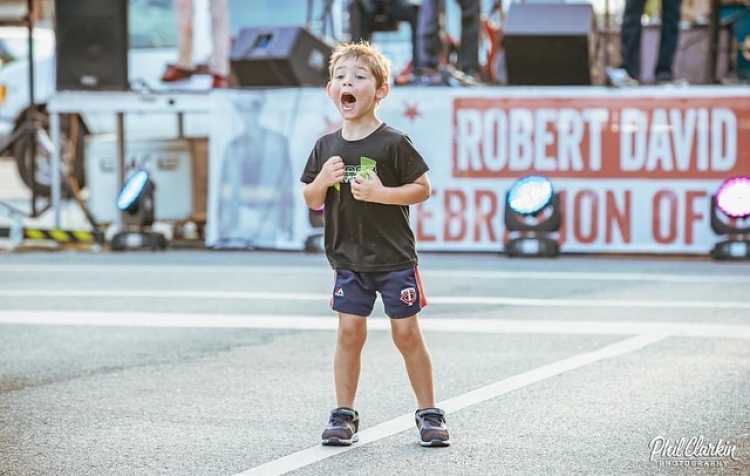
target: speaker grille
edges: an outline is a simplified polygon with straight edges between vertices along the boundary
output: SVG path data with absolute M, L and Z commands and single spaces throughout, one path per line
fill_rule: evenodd
M 281 86 L 324 85 L 328 78 L 327 68 L 332 49 L 329 45 L 300 27 L 270 27 L 266 28 L 248 28 L 241 30 L 234 45 L 230 57 L 233 74 L 239 86 Z
M 508 84 L 515 85 L 591 85 L 592 47 L 594 43 L 594 19 L 591 4 L 525 4 L 513 3 L 510 8 L 503 41 L 506 53 L 506 61 L 508 73 Z
M 105 2 L 89 0 L 56 0 L 57 60 L 57 90 L 128 90 L 127 54 L 128 50 L 127 9 L 127 0 L 109 0 Z

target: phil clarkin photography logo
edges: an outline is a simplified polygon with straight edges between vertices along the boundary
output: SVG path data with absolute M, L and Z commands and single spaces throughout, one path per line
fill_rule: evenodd
M 660 435 L 653 438 L 649 443 L 650 456 L 649 461 L 658 464 L 659 468 L 710 468 L 724 470 L 750 467 L 750 460 L 743 454 L 736 441 L 726 440 L 720 438 L 712 440 L 704 437 L 703 435 L 673 439 Z

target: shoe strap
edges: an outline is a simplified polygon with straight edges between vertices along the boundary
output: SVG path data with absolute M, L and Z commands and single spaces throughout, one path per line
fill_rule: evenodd
M 439 415 L 440 416 L 444 418 L 445 414 L 444 410 L 434 407 L 436 408 L 431 408 L 427 407 L 429 408 L 419 409 L 415 412 L 419 416 L 423 416 L 429 414 Z
M 355 410 L 351 408 L 347 407 L 339 407 L 332 410 L 330 414 L 341 414 L 349 416 L 353 418 L 357 417 L 359 413 Z

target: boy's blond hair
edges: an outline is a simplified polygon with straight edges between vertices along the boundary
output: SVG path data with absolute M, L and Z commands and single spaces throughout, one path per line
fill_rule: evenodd
M 362 60 L 369 68 L 376 80 L 376 90 L 384 84 L 388 82 L 390 74 L 390 61 L 377 49 L 365 41 L 358 42 L 343 43 L 336 46 L 330 58 L 329 65 L 329 78 L 333 78 L 333 72 L 336 64 L 343 59 L 353 58 L 356 60 Z

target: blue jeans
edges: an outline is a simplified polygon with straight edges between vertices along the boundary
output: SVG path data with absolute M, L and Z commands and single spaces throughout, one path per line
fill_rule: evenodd
M 641 37 L 642 33 L 641 20 L 644 10 L 646 0 L 627 0 L 626 2 L 621 30 L 621 44 L 622 66 L 633 79 L 640 79 L 641 53 Z M 676 52 L 679 32 L 679 25 L 681 6 L 681 0 L 662 0 L 662 13 L 658 59 L 655 71 L 655 78 L 660 79 L 671 80 L 673 63 Z

